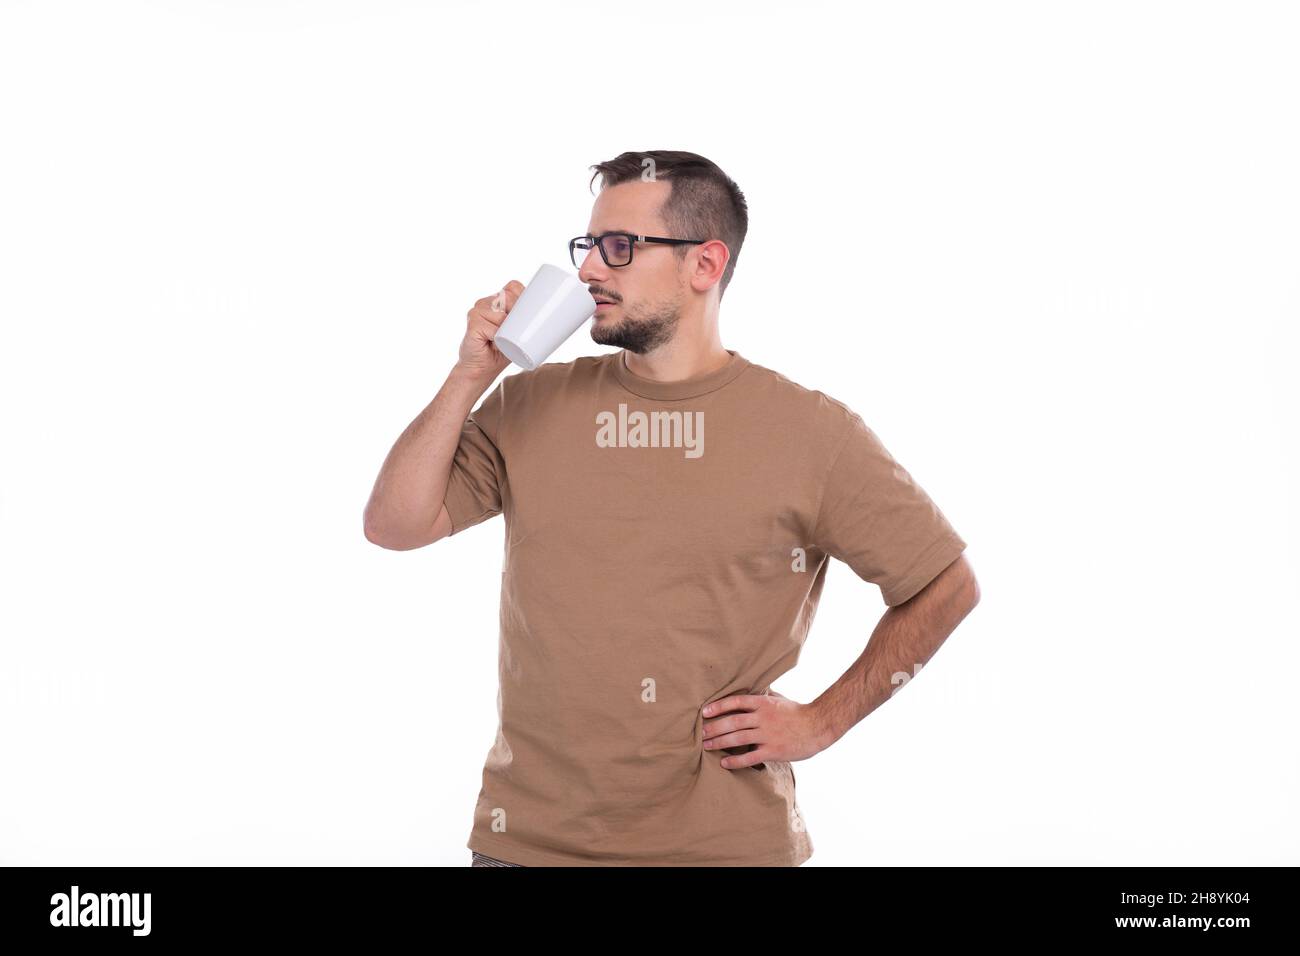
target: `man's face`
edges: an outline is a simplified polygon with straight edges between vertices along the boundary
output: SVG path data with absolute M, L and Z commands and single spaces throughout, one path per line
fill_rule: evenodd
M 598 248 L 592 248 L 580 264 L 579 277 L 597 300 L 610 301 L 614 304 L 598 306 L 591 328 L 592 339 L 598 344 L 609 345 L 644 354 L 671 340 L 676 331 L 685 297 L 682 262 L 678 260 L 671 245 L 660 243 L 635 243 L 631 263 L 618 268 L 606 265 Z M 672 186 L 668 181 L 635 181 L 601 189 L 593 207 L 588 233 L 595 237 L 607 232 L 623 232 L 672 238 L 657 213 Z

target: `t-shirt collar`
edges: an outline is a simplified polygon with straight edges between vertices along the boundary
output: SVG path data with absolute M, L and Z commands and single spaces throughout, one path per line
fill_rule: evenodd
M 718 369 L 690 378 L 668 382 L 655 381 L 635 374 L 626 368 L 624 358 L 626 349 L 611 354 L 611 362 L 616 376 L 621 385 L 631 392 L 645 398 L 660 400 L 673 400 L 697 397 L 725 386 L 743 372 L 751 364 L 736 351 L 728 349 L 729 360 Z

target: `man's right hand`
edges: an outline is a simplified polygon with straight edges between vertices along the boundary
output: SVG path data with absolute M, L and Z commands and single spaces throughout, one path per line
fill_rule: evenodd
M 510 360 L 496 347 L 493 341 L 497 331 L 524 289 L 524 285 L 517 280 L 511 280 L 497 293 L 479 299 L 467 314 L 467 330 L 460 347 L 457 368 L 472 377 L 484 379 L 489 384 L 510 364 Z

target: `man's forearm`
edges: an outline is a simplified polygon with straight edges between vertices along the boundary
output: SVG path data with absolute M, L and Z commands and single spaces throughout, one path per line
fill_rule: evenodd
M 464 424 L 475 404 L 491 384 L 491 380 L 463 371 L 459 365 L 454 367 L 433 399 L 407 427 L 395 442 L 380 471 L 365 510 L 364 521 L 367 538 L 395 549 L 413 548 L 429 543 L 431 530 L 444 502 L 451 466 Z
M 979 600 L 978 587 L 963 555 L 918 594 L 903 604 L 887 609 L 875 628 L 863 653 L 842 677 L 811 703 L 821 724 L 824 746 L 829 746 L 890 697 L 895 688 L 894 679 L 900 672 L 912 677 L 916 666 L 926 663 Z

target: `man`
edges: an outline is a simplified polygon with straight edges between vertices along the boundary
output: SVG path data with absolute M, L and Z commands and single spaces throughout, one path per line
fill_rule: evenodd
M 487 758 L 469 841 L 475 865 L 798 866 L 814 851 L 796 804 L 793 763 L 819 753 L 890 696 L 893 675 L 925 663 L 979 599 L 961 536 L 852 409 L 722 347 L 718 312 L 748 228 L 743 193 L 714 163 L 689 152 L 626 153 L 592 168 L 603 178 L 585 235 L 569 244 L 575 267 L 600 305 L 590 326 L 593 340 L 620 350 L 507 375 L 475 409 L 474 405 L 509 363 L 491 340 L 523 288 L 517 280 L 473 305 L 457 362 L 435 398 L 398 439 L 381 470 L 365 513 L 365 536 L 386 549 L 414 549 L 504 513 L 506 535 L 500 609 L 499 730 Z M 815 614 L 830 556 L 847 562 L 862 579 L 879 585 L 887 608 L 858 662 L 816 700 L 803 705 L 772 690 L 771 683 L 794 666 Z

